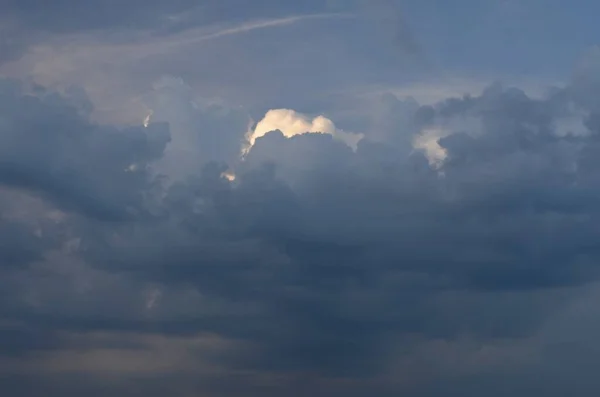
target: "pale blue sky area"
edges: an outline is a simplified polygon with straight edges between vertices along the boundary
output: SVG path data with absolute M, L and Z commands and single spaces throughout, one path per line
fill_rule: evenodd
M 468 1 L 435 1 L 431 0 L 415 1 L 406 0 L 403 8 L 406 18 L 428 52 L 444 69 L 467 73 L 529 75 L 533 76 L 544 75 L 560 77 L 567 75 L 578 57 L 591 46 L 596 45 L 600 29 L 594 19 L 600 9 L 597 2 L 586 0 L 563 1 L 559 0 L 530 0 Z

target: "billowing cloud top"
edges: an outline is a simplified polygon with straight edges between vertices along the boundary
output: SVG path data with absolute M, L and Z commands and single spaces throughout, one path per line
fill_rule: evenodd
M 247 154 L 255 144 L 257 139 L 263 137 L 269 132 L 278 130 L 287 138 L 306 133 L 317 133 L 328 134 L 343 142 L 356 151 L 358 142 L 363 138 L 363 134 L 354 134 L 345 132 L 336 128 L 335 124 L 329 119 L 321 115 L 311 119 L 305 115 L 301 114 L 289 109 L 274 109 L 268 111 L 266 114 L 247 135 L 247 143 L 242 150 L 243 154 Z
M 418 85 L 383 88 L 368 77 L 349 88 L 346 83 L 368 76 L 373 64 L 407 56 L 423 68 L 434 67 L 393 1 L 344 3 L 308 1 L 296 6 L 273 1 L 240 2 L 99 2 L 94 10 L 69 0 L 49 8 L 46 21 L 36 1 L 0 5 L 6 30 L 24 32 L 0 70 L 14 77 L 0 77 L 0 396 L 17 396 L 325 396 L 531 396 L 598 396 L 598 327 L 600 195 L 600 49 L 586 52 L 565 83 L 532 93 L 531 85 L 486 84 L 482 89 L 440 88 L 424 102 L 401 95 L 402 90 L 418 91 Z M 364 41 L 333 41 L 315 15 L 352 10 L 356 30 L 367 37 L 392 35 L 395 55 L 387 58 Z M 342 54 L 350 42 L 374 57 L 355 69 Z M 211 57 L 186 52 L 198 37 Z M 258 68 L 242 59 L 269 59 Z M 222 68 L 227 81 L 211 84 Z M 77 22 L 66 14 L 82 6 Z M 238 66 L 254 75 L 233 74 Z M 320 39 L 301 45 L 313 33 Z M 97 53 L 114 56 L 102 63 Z M 210 22 L 196 26 L 200 14 Z

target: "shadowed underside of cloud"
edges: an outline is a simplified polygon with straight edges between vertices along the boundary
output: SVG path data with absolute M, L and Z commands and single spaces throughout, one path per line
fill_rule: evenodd
M 562 391 L 567 389 L 554 364 L 581 347 L 570 331 L 556 326 L 564 316 L 587 328 L 595 311 L 576 311 L 569 304 L 586 305 L 595 294 L 598 271 L 600 116 L 597 57 L 592 51 L 568 85 L 536 100 L 517 89 L 491 85 L 481 95 L 450 98 L 428 107 L 387 94 L 353 150 L 332 121 L 324 117 L 313 119 L 291 110 L 272 110 L 252 129 L 251 147 L 242 160 L 238 153 L 247 136 L 248 116 L 242 110 L 196 102 L 189 88 L 179 80 L 162 79 L 147 100 L 153 114 L 149 124 L 124 128 L 90 122 L 91 104 L 77 88 L 63 93 L 8 80 L 0 81 L 0 388 L 15 396 L 70 395 L 289 395 L 434 395 L 503 395 L 496 386 L 501 383 L 516 396 L 547 383 Z M 597 389 L 593 370 L 569 374 L 574 383 L 591 385 L 576 395 L 592 396 Z M 597 357 L 583 352 L 581 362 L 598 365 Z M 575 116 L 580 127 L 566 131 Z M 573 345 L 567 348 L 552 345 L 566 340 Z M 225 171 L 235 171 L 236 179 L 223 177 Z

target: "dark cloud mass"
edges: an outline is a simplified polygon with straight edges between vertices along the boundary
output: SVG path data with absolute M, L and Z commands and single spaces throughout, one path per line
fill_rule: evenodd
M 75 87 L 63 92 L 14 80 L 0 80 L 0 393 L 4 396 L 150 396 L 357 395 L 464 396 L 597 395 L 600 386 L 592 368 L 598 365 L 596 338 L 587 334 L 598 324 L 594 298 L 597 294 L 600 223 L 600 96 L 598 54 L 592 51 L 576 70 L 569 84 L 537 99 L 519 89 L 492 84 L 479 95 L 449 98 L 427 107 L 386 93 L 355 151 L 329 134 L 305 133 L 289 138 L 277 130 L 261 137 L 242 160 L 239 155 L 250 118 L 243 110 L 197 103 L 183 82 L 166 78 L 157 85 L 147 102 L 154 111 L 149 125 L 122 127 L 93 122 L 93 107 L 83 91 Z M 66 29 L 130 20 L 147 2 L 99 2 L 93 10 L 88 2 L 60 1 L 49 12 L 81 7 L 83 19 L 59 24 Z M 38 2 L 22 1 L 0 5 L 22 21 L 46 28 Z M 411 142 L 433 130 L 444 160 L 435 163 Z M 192 2 L 174 1 L 153 8 L 153 12 L 179 12 L 192 7 Z M 581 363 L 581 372 L 556 365 L 564 359 Z M 400 45 L 418 49 L 405 33 Z M 566 320 L 579 330 L 563 327 Z
M 72 98 L 79 101 L 76 105 L 69 102 L 71 98 L 36 87 L 38 91 L 30 95 L 23 92 L 25 88 L 17 81 L 1 81 L 0 100 L 3 104 L 1 115 L 0 183 L 8 187 L 24 189 L 47 197 L 62 208 L 78 210 L 103 219 L 127 218 L 129 212 L 141 211 L 142 197 L 149 182 L 145 168 L 148 163 L 160 157 L 169 138 L 169 132 L 166 124 L 156 124 L 147 130 L 140 126 L 122 130 L 112 127 L 96 125 L 89 121 L 85 114 L 88 104 L 84 98 Z M 132 164 L 138 168 L 138 172 L 125 172 Z

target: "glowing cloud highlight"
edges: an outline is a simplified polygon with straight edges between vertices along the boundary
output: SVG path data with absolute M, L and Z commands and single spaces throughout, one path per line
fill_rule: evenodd
M 249 131 L 247 135 L 247 142 L 242 151 L 242 155 L 247 154 L 254 145 L 257 139 L 264 136 L 271 131 L 279 130 L 287 138 L 306 133 L 312 133 L 331 134 L 334 138 L 343 142 L 354 150 L 356 150 L 358 142 L 364 137 L 363 134 L 351 133 L 338 129 L 331 120 L 322 115 L 316 117 L 311 119 L 310 116 L 300 113 L 290 109 L 272 109 L 267 112 L 262 120 L 257 123 L 254 129 Z

